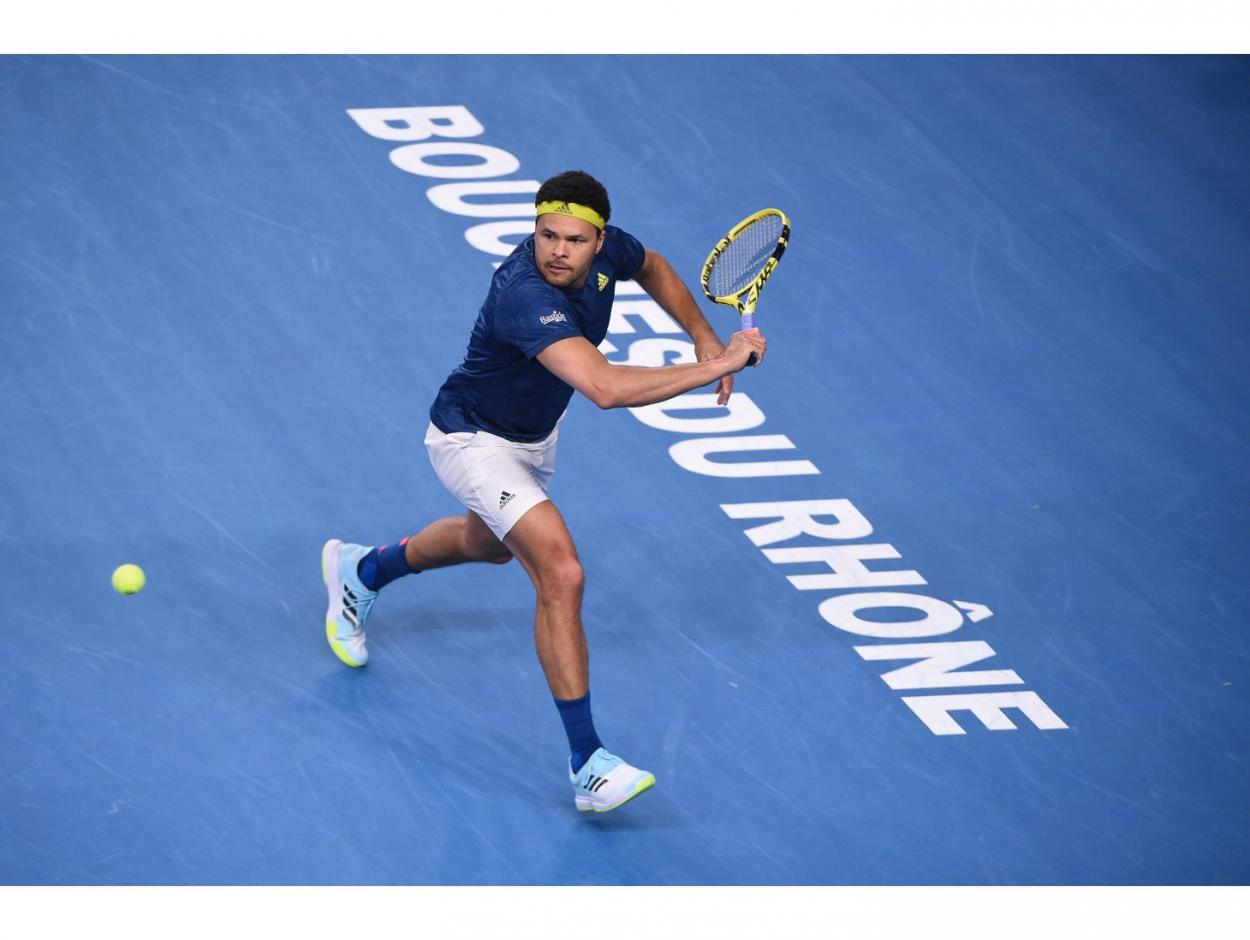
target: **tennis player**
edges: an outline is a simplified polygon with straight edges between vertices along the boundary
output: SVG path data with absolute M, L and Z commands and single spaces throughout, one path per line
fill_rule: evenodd
M 536 195 L 536 230 L 497 269 L 472 331 L 464 361 L 447 377 L 432 406 L 425 441 L 436 475 L 467 509 L 464 515 L 440 519 L 395 544 L 372 548 L 329 539 L 322 551 L 322 570 L 329 597 L 325 631 L 331 648 L 343 663 L 357 668 L 367 663 L 365 623 L 380 589 L 401 576 L 468 562 L 505 563 L 518 558 L 536 589 L 535 642 L 538 656 L 565 728 L 571 752 L 569 771 L 578 811 L 606 812 L 654 786 L 655 777 L 605 750 L 591 718 L 587 644 L 580 617 L 584 578 L 578 553 L 562 515 L 547 494 L 555 467 L 559 424 L 575 389 L 604 409 L 652 404 L 716 381 L 719 403 L 727 403 L 735 374 L 754 352 L 762 362 L 767 342 L 757 329 L 736 333 L 724 347 L 669 262 L 620 228 L 608 225 L 610 206 L 607 190 L 586 172 L 570 171 L 546 180 Z M 617 280 L 634 279 L 693 338 L 697 362 L 652 368 L 610 364 L 597 348 L 607 332 Z

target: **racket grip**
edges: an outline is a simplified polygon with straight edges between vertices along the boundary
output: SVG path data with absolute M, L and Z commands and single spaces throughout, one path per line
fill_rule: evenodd
M 743 313 L 740 318 L 740 326 L 742 331 L 755 328 L 755 321 L 753 313 Z M 751 353 L 746 364 L 748 366 L 754 366 L 758 364 L 758 357 L 755 353 Z

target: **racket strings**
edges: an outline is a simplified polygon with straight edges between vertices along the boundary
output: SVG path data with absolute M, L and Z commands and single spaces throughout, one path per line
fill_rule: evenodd
M 784 222 L 780 216 L 769 214 L 754 222 L 739 233 L 715 260 L 709 274 L 709 287 L 714 296 L 728 296 L 737 294 L 749 287 L 758 276 L 774 253 L 784 230 Z

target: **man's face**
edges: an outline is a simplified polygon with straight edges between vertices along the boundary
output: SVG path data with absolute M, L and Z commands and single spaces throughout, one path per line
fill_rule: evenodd
M 549 212 L 537 218 L 535 233 L 535 262 L 544 279 L 553 286 L 563 289 L 578 288 L 584 285 L 593 259 L 603 245 L 603 234 L 593 225 L 581 219 Z

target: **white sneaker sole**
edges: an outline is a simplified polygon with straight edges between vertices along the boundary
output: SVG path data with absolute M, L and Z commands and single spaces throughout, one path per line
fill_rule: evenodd
M 611 811 L 645 792 L 654 786 L 656 782 L 654 775 L 648 773 L 630 793 L 612 802 L 599 802 L 592 797 L 575 794 L 575 804 L 578 812 L 592 812 L 601 813 Z

